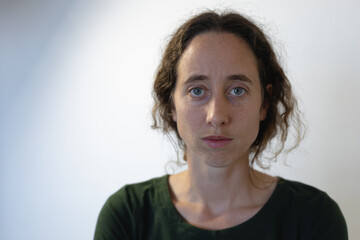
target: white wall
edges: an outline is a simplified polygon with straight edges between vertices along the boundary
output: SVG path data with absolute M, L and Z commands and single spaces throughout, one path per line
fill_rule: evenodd
M 360 116 L 357 95 L 360 91 L 360 75 L 359 60 L 360 52 L 359 9 L 360 5 L 357 0 L 329 1 L 268 1 L 264 0 L 250 1 L 194 1 L 105 1 L 48 1 L 2 0 L 0 7 L 0 239 L 91 239 L 99 211 L 106 198 L 124 184 L 143 180 L 164 174 L 165 163 L 174 156 L 172 149 L 162 136 L 150 129 L 151 85 L 160 54 L 168 35 L 186 18 L 204 8 L 233 8 L 254 17 L 275 38 L 299 97 L 308 123 L 308 135 L 299 149 L 288 157 L 289 167 L 275 166 L 271 173 L 311 184 L 328 192 L 339 204 L 346 218 L 351 239 L 360 238 L 359 219 L 360 211 L 358 205 L 360 198 L 359 182 L 360 128 L 357 122 Z

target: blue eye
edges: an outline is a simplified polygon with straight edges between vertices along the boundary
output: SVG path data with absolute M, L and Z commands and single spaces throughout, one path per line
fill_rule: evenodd
M 235 87 L 237 88 L 233 88 L 230 92 L 230 94 L 237 96 L 240 96 L 244 94 L 245 93 L 245 89 L 240 87 Z
M 190 90 L 190 94 L 194 96 L 202 96 L 204 94 L 204 90 L 201 88 L 194 88 Z

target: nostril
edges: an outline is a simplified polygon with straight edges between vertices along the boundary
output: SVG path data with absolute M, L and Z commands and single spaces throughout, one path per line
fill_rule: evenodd
M 208 123 L 211 127 L 212 126 L 216 128 L 220 126 L 225 124 L 225 121 L 217 121 L 211 120 L 213 121 L 208 121 Z

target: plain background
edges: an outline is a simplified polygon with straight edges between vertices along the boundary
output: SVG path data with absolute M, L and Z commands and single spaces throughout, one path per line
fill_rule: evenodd
M 150 129 L 151 88 L 155 71 L 168 36 L 188 17 L 206 8 L 215 9 L 232 8 L 251 17 L 263 26 L 274 42 L 296 91 L 308 125 L 308 133 L 300 148 L 288 156 L 288 168 L 280 161 L 270 172 L 290 179 L 302 181 L 326 191 L 340 206 L 346 218 L 351 239 L 360 239 L 359 181 L 360 131 L 359 118 L 360 68 L 359 64 L 360 48 L 360 30 L 359 0 L 284 1 L 276 0 L 238 1 L 198 1 L 194 0 L 178 1 L 110 1 L 0 0 L 0 239 L 54 239 L 92 239 L 98 214 L 106 198 L 125 184 L 141 181 L 165 174 L 165 164 L 175 157 L 172 147 L 161 134 Z

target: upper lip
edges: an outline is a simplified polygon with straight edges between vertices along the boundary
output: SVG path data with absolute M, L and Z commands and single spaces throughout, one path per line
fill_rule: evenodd
M 207 136 L 202 139 L 204 140 L 232 140 L 232 138 L 224 136 L 218 135 L 209 135 L 211 136 Z

